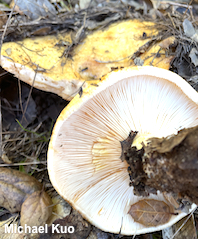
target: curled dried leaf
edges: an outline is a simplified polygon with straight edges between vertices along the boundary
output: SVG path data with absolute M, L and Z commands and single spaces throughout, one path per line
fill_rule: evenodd
M 8 210 L 12 213 L 20 211 L 21 207 L 21 206 L 27 195 L 27 194 L 31 194 L 35 191 L 41 190 L 42 186 L 42 184 L 38 182 L 35 178 L 19 171 L 10 169 L 8 168 L 1 168 L 0 171 L 0 205 Z
M 51 18 L 56 15 L 56 10 L 49 0 L 45 0 L 29 1 L 24 0 L 16 1 L 13 0 L 10 5 L 12 7 L 16 6 L 15 7 L 15 11 L 19 12 L 20 14 L 24 14 L 33 20 L 37 19 L 41 17 L 47 17 Z
M 4 163 L 9 164 L 13 163 L 12 162 L 4 152 L 2 156 L 1 155 L 1 159 L 2 159 Z
M 164 192 L 163 195 L 167 202 L 168 202 L 176 209 L 178 209 L 180 206 L 177 200 L 176 201 L 176 196 L 175 198 L 172 194 Z
M 152 199 L 143 199 L 145 200 L 141 200 L 136 203 L 132 205 L 128 213 L 131 215 L 135 222 L 137 222 L 145 226 L 152 227 L 153 227 L 167 223 L 170 219 L 173 214 L 172 208 L 167 204 L 165 202 Z
M 20 171 L 7 168 L 1 168 L 0 173 L 0 181 L 10 184 L 14 186 L 22 191 L 27 194 L 30 194 L 34 192 L 42 189 L 42 184 L 38 182 L 38 180 L 31 176 Z
M 26 224 L 27 225 L 31 227 L 36 226 L 41 226 L 45 224 L 52 213 L 52 203 L 51 199 L 47 193 L 43 191 L 37 191 L 32 194 L 28 196 L 22 205 L 21 210 L 21 225 L 23 228 Z
M 0 205 L 8 210 L 12 213 L 19 211 L 26 195 L 26 194 L 12 185 L 4 182 L 0 181 Z

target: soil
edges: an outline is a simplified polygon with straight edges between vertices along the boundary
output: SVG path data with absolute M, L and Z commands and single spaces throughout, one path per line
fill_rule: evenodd
M 130 186 L 134 186 L 134 194 L 141 196 L 147 196 L 151 193 L 157 193 L 158 190 L 164 193 L 171 193 L 177 197 L 177 201 L 180 202 L 181 207 L 186 205 L 181 205 L 182 202 L 190 204 L 194 203 L 198 205 L 198 194 L 197 190 L 198 186 L 198 182 L 197 178 L 198 172 L 198 160 L 197 156 L 198 148 L 198 126 L 192 128 L 180 130 L 177 135 L 165 138 L 151 138 L 150 142 L 147 146 L 145 145 L 139 150 L 135 147 L 129 147 L 123 150 L 125 159 L 129 165 L 128 169 L 130 180 Z M 126 141 L 132 138 L 130 134 Z

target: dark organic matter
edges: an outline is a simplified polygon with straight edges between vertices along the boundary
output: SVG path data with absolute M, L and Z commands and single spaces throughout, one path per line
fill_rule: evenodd
M 144 196 L 150 193 L 154 193 L 158 190 L 162 192 L 167 192 L 176 194 L 178 198 L 186 198 L 192 202 L 198 204 L 198 131 L 198 126 L 195 127 L 179 130 L 177 135 L 165 138 L 153 138 L 149 139 L 149 144 L 143 146 L 141 150 L 137 150 L 133 147 L 128 148 L 125 154 L 125 159 L 129 164 L 129 174 L 131 183 L 134 187 L 135 194 Z

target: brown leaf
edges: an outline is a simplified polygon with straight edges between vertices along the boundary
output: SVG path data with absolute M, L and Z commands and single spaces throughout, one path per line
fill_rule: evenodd
M 26 195 L 26 194 L 17 188 L 10 184 L 8 184 L 4 182 L 0 181 L 0 205 L 8 210 L 12 213 L 19 211 Z
M 35 192 L 29 196 L 27 198 L 22 205 L 21 210 L 21 225 L 23 228 L 26 224 L 27 225 L 31 227 L 36 226 L 43 226 L 51 215 L 52 211 L 52 203 L 51 199 L 46 192 L 42 191 L 37 191 Z
M 8 210 L 12 213 L 15 212 L 20 211 L 21 207 L 21 206 L 27 195 L 27 194 L 31 194 L 35 191 L 41 190 L 42 186 L 35 178 L 19 171 L 10 169 L 8 168 L 1 168 L 0 171 L 0 205 Z
M 12 7 L 16 6 L 15 7 L 15 11 L 16 11 L 29 17 L 30 19 L 35 20 L 39 18 L 46 17 L 50 18 L 55 17 L 56 13 L 56 11 L 55 7 L 51 4 L 49 0 L 45 0 L 29 1 L 23 0 L 19 1 L 13 0 L 10 5 Z
M 170 193 L 164 192 L 163 195 L 167 202 L 168 202 L 176 209 L 178 209 L 180 207 L 179 202 L 178 204 L 175 194 L 174 196 Z
M 172 208 L 168 205 L 165 202 L 152 199 L 144 199 L 146 200 L 141 200 L 136 203 L 132 205 L 128 213 L 131 215 L 135 222 L 137 222 L 146 226 L 152 227 L 167 223 L 172 215 Z

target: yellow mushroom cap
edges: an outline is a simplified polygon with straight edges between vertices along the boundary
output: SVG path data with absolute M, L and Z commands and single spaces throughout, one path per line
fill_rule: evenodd
M 167 223 L 154 227 L 146 227 L 134 221 L 128 213 L 131 206 L 143 198 L 134 195 L 133 191 L 133 187 L 129 187 L 129 176 L 127 170 L 128 166 L 126 162 L 122 162 L 120 158 L 121 154 L 121 146 L 120 142 L 127 138 L 131 130 L 138 131 L 136 142 L 138 138 L 144 140 L 147 136 L 164 137 L 176 133 L 180 129 L 198 125 L 198 94 L 186 81 L 176 74 L 167 70 L 148 66 L 143 67 L 130 67 L 110 73 L 103 80 L 98 88 L 91 86 L 84 90 L 82 97 L 77 95 L 71 102 L 62 112 L 59 117 L 54 128 L 49 147 L 48 154 L 48 170 L 50 179 L 54 187 L 61 196 L 66 200 L 89 221 L 94 225 L 103 230 L 114 233 L 119 233 L 127 235 L 132 235 L 151 232 L 163 229 L 172 225 L 187 214 L 180 211 L 178 215 L 173 215 Z M 167 202 L 159 191 L 157 195 L 150 194 L 148 198 Z M 192 205 L 191 210 L 195 209 L 196 205 Z
M 21 41 L 3 43 L 1 51 L 1 66 L 9 72 L 13 73 L 16 77 L 38 89 L 55 93 L 67 100 L 71 100 L 78 92 L 81 85 L 84 88 L 90 84 L 97 84 L 99 78 L 111 71 L 111 68 L 135 65 L 131 57 L 143 46 L 152 40 L 154 35 L 159 34 L 153 22 L 144 22 L 136 19 L 117 22 L 102 30 L 98 30 L 86 36 L 78 45 L 71 49 L 72 41 L 72 33 L 70 32 L 54 35 L 28 38 Z M 139 59 L 146 65 L 152 64 L 159 67 L 168 69 L 173 56 L 166 56 L 165 51 L 156 43 L 147 48 L 145 47 L 144 52 L 139 53 Z M 146 39 L 142 38 L 144 33 L 147 37 Z M 158 57 L 155 57 L 157 53 Z

